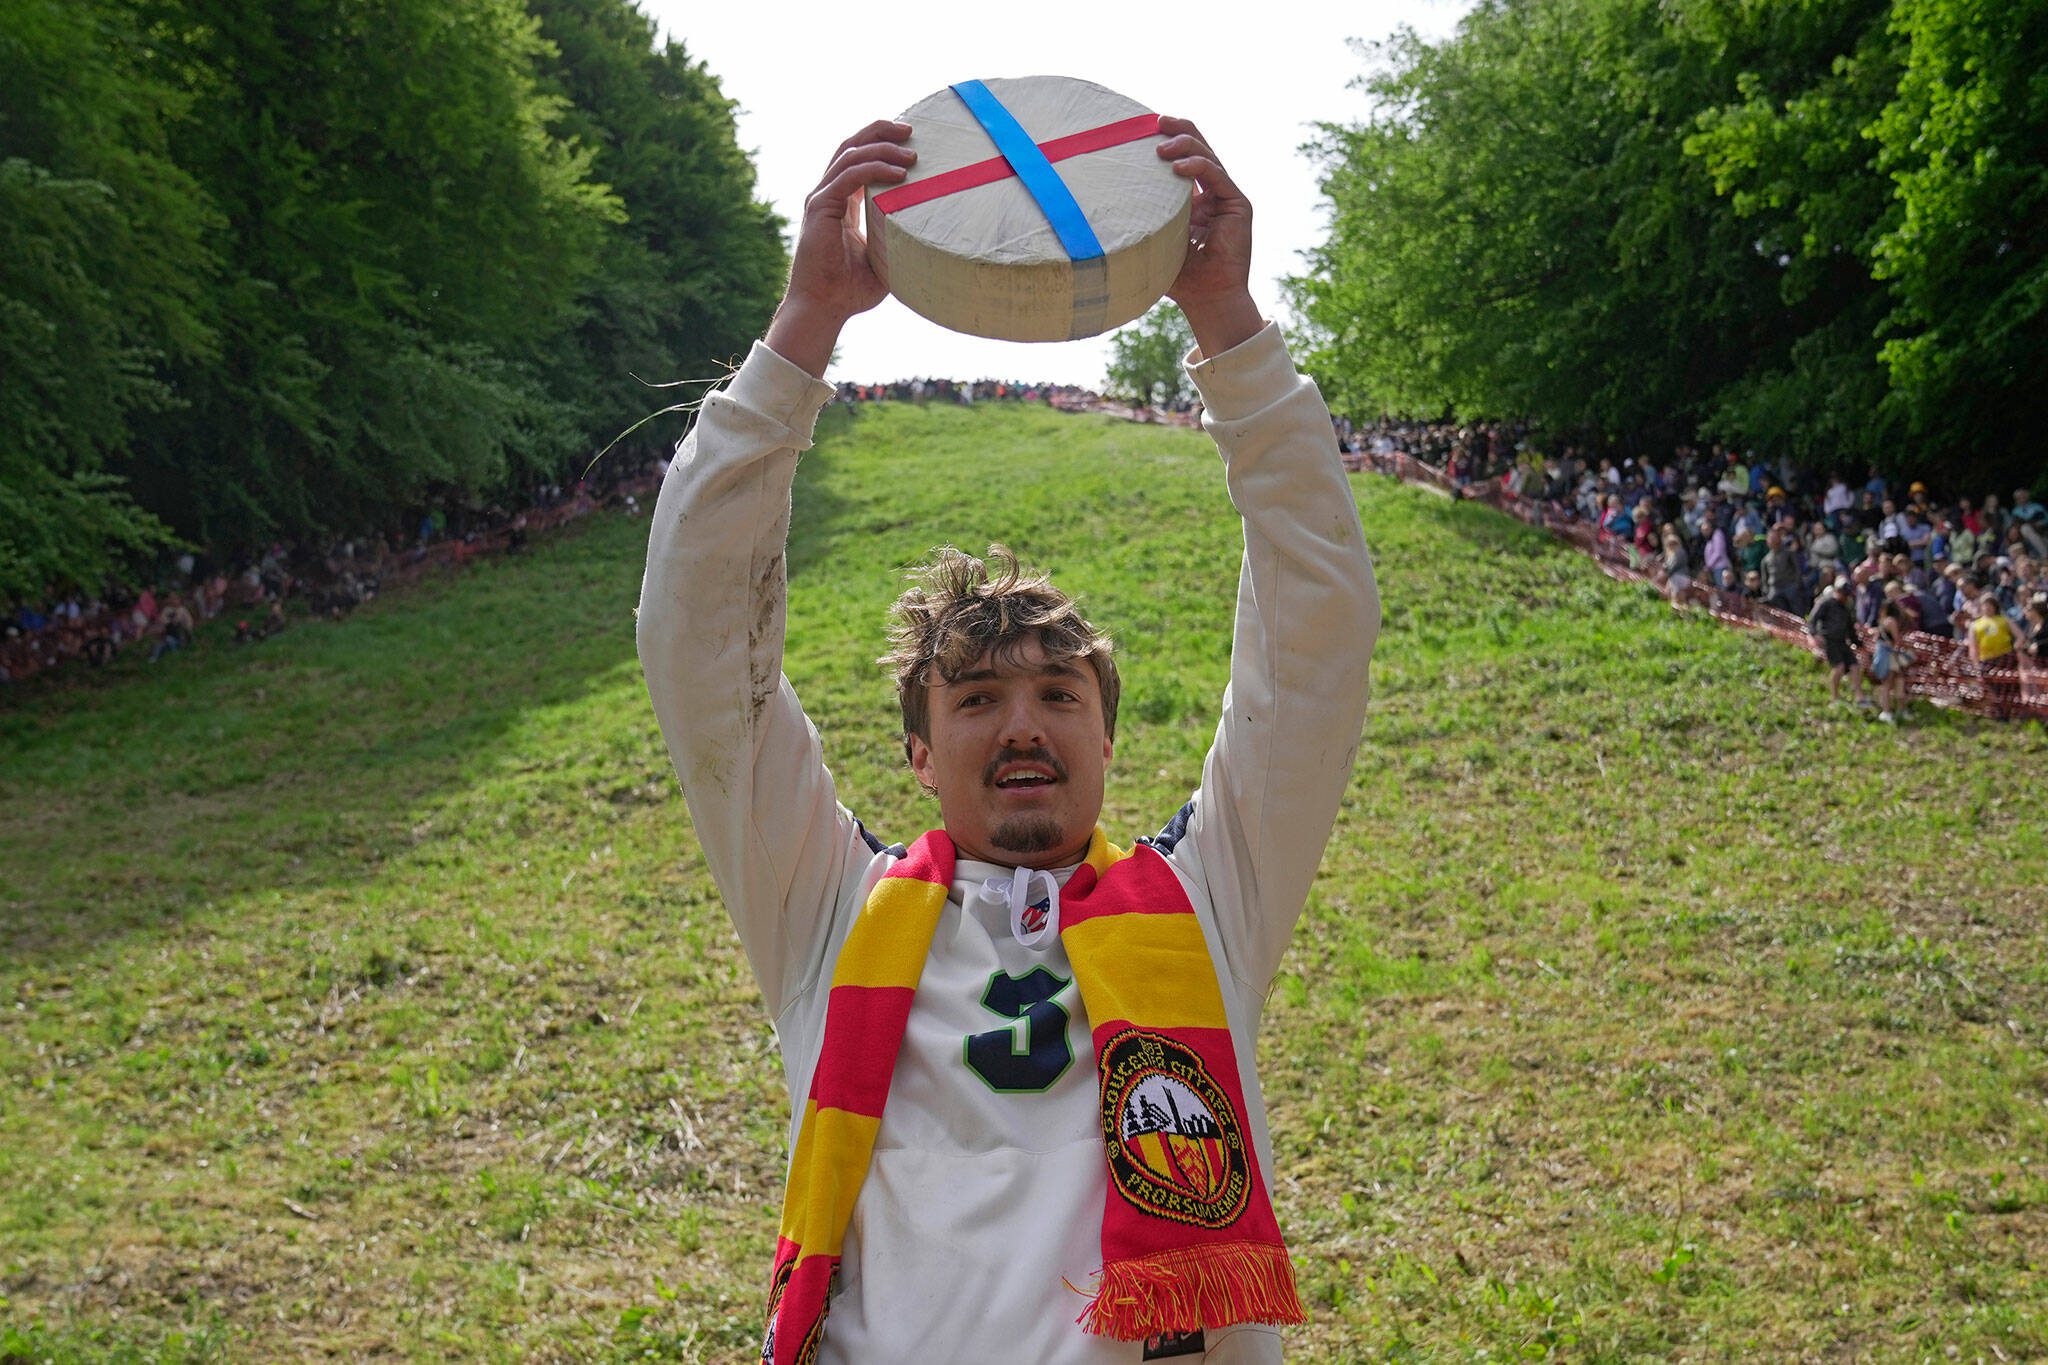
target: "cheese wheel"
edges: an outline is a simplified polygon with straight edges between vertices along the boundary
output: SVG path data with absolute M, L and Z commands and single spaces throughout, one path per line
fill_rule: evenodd
M 1156 116 L 1136 102 L 1089 81 L 1046 75 L 963 83 L 932 94 L 902 113 L 919 159 L 903 182 L 867 197 L 868 256 L 894 295 L 914 311 L 948 328 L 977 336 L 1020 341 L 1059 341 L 1093 336 L 1141 316 L 1178 276 L 1187 248 L 1192 186 L 1157 155 Z M 1037 146 L 1016 158 L 1035 163 L 1019 172 L 981 116 L 992 98 L 997 107 L 988 117 L 998 126 L 1005 112 L 1022 131 L 1017 143 Z

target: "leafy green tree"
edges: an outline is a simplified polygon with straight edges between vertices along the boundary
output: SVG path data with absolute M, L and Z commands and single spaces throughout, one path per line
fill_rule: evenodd
M 207 294 L 220 357 L 167 372 L 187 408 L 137 434 L 127 470 L 141 498 L 195 538 L 228 547 L 269 536 L 366 525 L 422 503 L 485 498 L 519 477 L 555 467 L 579 435 L 574 410 L 548 391 L 549 340 L 575 322 L 616 203 L 589 175 L 590 153 L 557 135 L 563 102 L 539 91 L 536 68 L 549 51 L 517 0 L 387 0 L 357 7 L 293 0 L 253 7 L 230 0 L 159 0 L 152 14 L 160 59 L 194 93 L 190 115 L 177 124 L 174 153 L 205 185 L 224 215 L 213 248 L 226 266 Z
M 1373 50 L 1379 63 L 1362 84 L 1378 101 L 1372 119 L 1322 134 L 1333 230 L 1292 290 L 1312 367 L 1339 408 L 1532 417 L 1553 428 L 1661 443 L 1704 433 L 1816 465 L 1874 464 L 1972 484 L 2040 470 L 2031 394 L 2048 362 L 2048 87 L 2038 76 L 2048 55 L 2048 0 L 1838 0 L 1825 4 L 1753 4 L 1738 0 L 1485 0 L 1440 44 L 1405 33 Z
M 788 268 L 781 221 L 755 194 L 755 172 L 737 141 L 733 107 L 710 72 L 678 43 L 656 44 L 653 22 L 626 0 L 530 0 L 555 54 L 542 60 L 544 87 L 565 101 L 559 131 L 594 151 L 591 174 L 609 186 L 624 208 L 624 217 L 610 226 L 576 323 L 558 339 L 550 372 L 556 394 L 577 404 L 586 436 L 601 445 L 652 410 L 695 396 L 695 391 L 650 388 L 652 383 L 721 378 L 769 320 Z M 681 438 L 684 419 L 673 414 L 640 427 L 621 449 L 665 448 Z
M 1680 145 L 1695 116 L 1733 86 L 1698 37 L 1665 24 L 1655 0 L 1486 0 L 1441 44 L 1404 32 L 1373 50 L 1380 65 L 1363 81 L 1379 110 L 1362 125 L 1325 128 L 1319 144 L 1334 214 L 1330 237 L 1291 288 L 1308 333 L 1310 361 L 1339 405 L 1354 410 L 1530 416 L 1560 429 L 1673 434 L 1692 425 L 1721 384 L 1773 341 L 1775 268 L 1713 196 L 1706 172 Z
M 91 590 L 123 557 L 167 544 L 168 528 L 136 504 L 109 466 L 135 420 L 170 408 L 174 398 L 155 370 L 163 359 L 205 360 L 215 339 L 202 313 L 201 286 L 213 262 L 204 238 L 218 220 L 209 198 L 166 152 L 166 129 L 180 114 L 183 97 L 138 61 L 140 34 L 129 10 L 115 5 L 20 0 L 0 10 L 0 192 L 0 604 L 32 599 L 73 584 Z
M 0 371 L 0 599 L 40 596 L 65 579 L 89 584 L 125 556 L 146 555 L 177 536 L 227 554 L 262 540 L 402 524 L 425 506 L 480 505 L 520 483 L 575 474 L 608 439 L 672 397 L 635 379 L 714 378 L 765 324 L 787 267 L 780 222 L 761 201 L 718 81 L 678 44 L 656 45 L 653 24 L 626 0 L 423 0 L 336 5 L 325 0 L 18 0 L 0 17 Z M 643 430 L 642 447 L 675 439 L 679 420 Z
M 1194 345 L 1193 335 L 1179 307 L 1163 300 L 1137 322 L 1119 330 L 1111 338 L 1112 353 L 1107 373 L 1109 391 L 1138 403 L 1168 409 L 1190 394 L 1183 361 Z
M 1826 6 L 1693 6 L 1686 14 L 1692 28 L 1724 52 L 1742 56 L 1731 100 L 1702 111 L 1683 148 L 1709 170 L 1715 192 L 1751 235 L 1756 253 L 1777 267 L 1781 344 L 1759 353 L 1721 389 L 1702 416 L 1708 432 L 1733 442 L 1784 452 L 1809 465 L 1893 464 L 1901 433 L 1884 408 L 1885 379 L 1871 340 L 1886 306 L 1867 269 L 1868 246 L 1886 209 L 1887 192 L 1863 129 L 1891 91 L 1896 69 L 1885 28 L 1886 0 Z
M 1943 472 L 1959 483 L 2028 478 L 2042 460 L 2031 433 L 2034 381 L 2048 362 L 2048 238 L 2040 219 L 2048 203 L 2048 97 L 2035 74 L 2048 47 L 2048 7 L 2039 0 L 1989 7 L 1946 0 L 1892 0 L 1843 8 L 1844 31 L 1795 62 L 1780 47 L 1775 74 L 1743 73 L 1741 101 L 1705 114 L 1687 149 L 1703 158 L 1732 206 L 1787 261 L 1784 300 L 1801 315 L 1800 333 L 1782 366 L 1761 366 L 1730 389 L 1715 422 L 1724 429 L 1790 448 L 1817 464 L 1832 454 L 1871 461 L 1899 472 Z M 1763 23 L 1761 12 L 1747 12 L 1736 23 Z
M 1896 93 L 1867 131 L 1877 146 L 1877 166 L 1895 188 L 1896 209 L 1870 247 L 1874 275 L 1886 283 L 1892 305 L 1879 354 L 1890 383 L 1889 407 L 1906 426 L 1915 449 L 1985 480 L 2031 480 L 2048 467 L 2040 439 L 2041 382 L 2048 373 L 2048 78 L 2048 0 L 1895 0 L 1888 29 L 1903 47 Z

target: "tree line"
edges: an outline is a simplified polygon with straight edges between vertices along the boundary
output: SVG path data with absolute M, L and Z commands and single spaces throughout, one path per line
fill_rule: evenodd
M 2048 0 L 1482 0 L 1447 40 L 1429 43 L 1408 30 L 1364 50 L 1375 114 L 1354 126 L 1325 125 L 1313 149 L 1323 158 L 1332 229 L 1290 287 L 1313 368 L 1340 412 L 1531 419 L 1556 432 L 1647 447 L 1708 438 L 1817 466 L 1940 476 L 1967 489 L 2025 483 L 2044 469 L 2041 392 L 2048 377 L 2048 33 Z
M 400 526 L 426 508 L 481 504 L 533 483 L 571 478 L 614 436 L 678 397 L 653 383 L 717 377 L 765 325 L 787 268 L 780 219 L 760 200 L 719 81 L 626 0 L 10 0 L 0 14 L 0 342 L 0 603 L 80 587 L 181 544 L 227 556 L 262 542 Z M 629 453 L 676 440 L 680 417 L 651 421 L 623 445 Z
M 1141 405 L 1170 409 L 1194 392 L 1182 362 L 1194 345 L 1193 334 L 1178 306 L 1163 299 L 1142 317 L 1111 336 L 1111 352 L 1106 369 L 1106 384 L 1110 393 Z

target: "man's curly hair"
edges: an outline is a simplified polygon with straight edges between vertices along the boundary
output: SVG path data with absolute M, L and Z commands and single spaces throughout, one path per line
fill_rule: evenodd
M 910 584 L 891 609 L 890 650 L 877 662 L 894 672 L 903 720 L 906 757 L 912 736 L 930 742 L 929 689 L 934 682 L 951 683 L 986 655 L 1011 664 L 1026 641 L 1036 639 L 1050 662 L 1085 659 L 1095 672 L 1101 693 L 1106 736 L 1114 738 L 1120 687 L 1111 639 L 1083 618 L 1073 600 L 1052 585 L 1046 573 L 1025 570 L 1008 548 L 992 543 L 985 562 L 948 545 L 938 548 L 930 561 L 909 571 Z

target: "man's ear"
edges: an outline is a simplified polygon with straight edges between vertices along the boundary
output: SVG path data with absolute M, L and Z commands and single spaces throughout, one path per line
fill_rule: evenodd
M 922 738 L 913 733 L 907 737 L 906 741 L 911 769 L 916 779 L 925 790 L 935 793 L 937 789 L 935 769 L 929 744 Z

